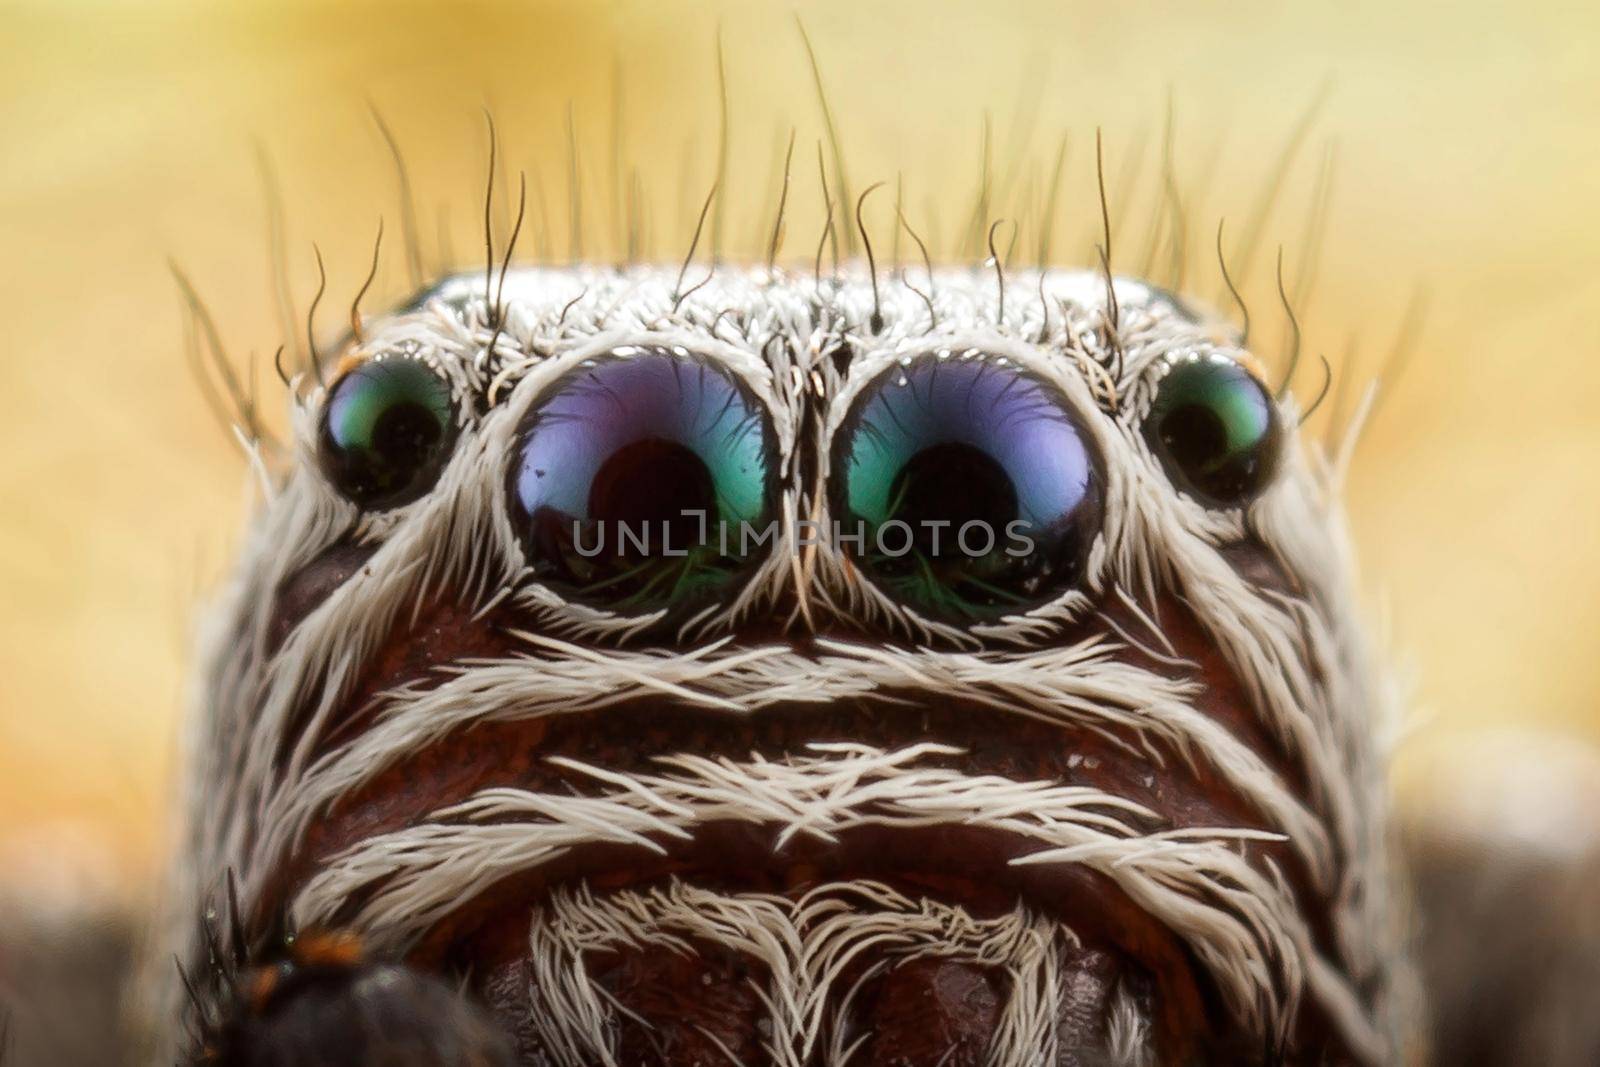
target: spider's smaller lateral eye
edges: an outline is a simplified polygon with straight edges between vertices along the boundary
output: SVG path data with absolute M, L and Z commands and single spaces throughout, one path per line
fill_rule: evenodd
M 372 359 L 345 374 L 329 390 L 319 437 L 319 461 L 325 476 L 349 500 L 367 509 L 391 508 L 420 497 L 434 484 L 448 457 L 456 426 L 449 384 L 426 363 L 406 356 Z
M 1176 362 L 1161 380 L 1145 426 L 1145 436 L 1175 484 L 1207 505 L 1225 507 L 1245 504 L 1262 490 L 1274 472 L 1281 447 L 1282 432 L 1277 407 L 1262 383 L 1237 362 L 1218 355 L 1195 355 Z

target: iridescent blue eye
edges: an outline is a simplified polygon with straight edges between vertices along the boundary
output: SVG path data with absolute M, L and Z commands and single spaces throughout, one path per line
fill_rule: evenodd
M 1160 381 L 1145 427 L 1146 436 L 1174 483 L 1207 505 L 1236 506 L 1254 497 L 1272 476 L 1281 447 L 1281 433 L 1276 406 L 1264 386 L 1237 362 L 1219 355 L 1194 355 L 1175 362 Z
M 928 356 L 894 369 L 867 387 L 841 426 L 832 448 L 833 506 L 840 525 L 836 538 L 875 582 L 914 609 L 950 620 L 982 620 L 1022 610 L 1054 597 L 1082 577 L 1090 544 L 1100 525 L 1103 491 L 1099 462 L 1063 397 L 1050 386 L 988 355 L 961 357 Z
M 759 401 L 747 386 L 707 360 L 652 349 L 586 363 L 558 383 L 524 420 L 517 462 L 511 472 L 512 507 L 535 576 L 570 596 L 627 610 L 682 607 L 724 593 L 739 579 L 769 531 L 774 499 L 772 431 Z
M 366 361 L 347 373 L 329 389 L 319 435 L 319 463 L 327 479 L 348 499 L 365 508 L 389 508 L 414 500 L 432 487 L 445 463 L 456 431 L 450 386 L 437 372 L 420 360 L 397 356 Z

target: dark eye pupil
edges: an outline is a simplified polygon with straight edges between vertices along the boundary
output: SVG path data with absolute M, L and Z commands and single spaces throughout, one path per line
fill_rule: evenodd
M 1187 456 L 1187 463 L 1197 472 L 1214 472 L 1226 459 L 1228 444 L 1226 427 L 1212 409 L 1200 405 L 1188 405 L 1171 412 L 1161 420 L 1159 431 L 1162 444 L 1170 453 Z
M 394 507 L 416 498 L 432 486 L 445 462 L 453 421 L 449 387 L 426 365 L 413 359 L 393 358 L 369 362 L 348 373 L 330 389 L 320 436 L 320 462 L 326 477 L 349 499 L 366 508 Z
M 681 443 L 659 439 L 646 439 L 622 447 L 601 465 L 591 485 L 588 504 L 590 518 L 609 525 L 630 527 L 637 530 L 660 530 L 665 525 L 668 544 L 687 546 L 699 527 L 699 516 L 713 516 L 716 503 L 715 489 L 711 473 L 699 456 Z M 684 511 L 696 513 L 685 516 Z
M 965 443 L 943 443 L 921 450 L 905 466 L 893 482 L 892 496 L 900 501 L 895 517 L 913 526 L 915 544 L 932 554 L 933 533 L 944 530 L 943 544 L 956 545 L 956 534 L 966 523 L 977 522 L 999 532 L 1017 517 L 1016 492 L 1004 469 L 991 456 Z
M 435 414 L 419 404 L 404 403 L 391 407 L 379 417 L 374 427 L 371 452 L 383 461 L 374 465 L 373 475 L 388 489 L 398 488 L 397 482 L 405 472 L 416 469 L 425 464 L 442 438 L 442 429 Z

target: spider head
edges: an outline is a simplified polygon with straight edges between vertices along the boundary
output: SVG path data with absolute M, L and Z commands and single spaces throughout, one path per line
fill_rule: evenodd
M 1390 1037 L 1389 933 L 1368 721 L 1381 697 L 1350 603 L 1344 545 L 1327 484 L 1293 439 L 1294 406 L 1275 397 L 1233 333 L 1154 288 L 1092 275 L 935 271 L 925 287 L 856 270 L 830 280 L 727 267 L 687 292 L 671 270 L 514 271 L 493 295 L 474 277 L 449 280 L 364 330 L 326 381 L 300 381 L 296 462 L 257 524 L 209 660 L 196 826 L 196 870 L 238 869 L 254 920 L 284 908 L 298 923 L 357 932 L 378 958 L 463 980 L 532 1063 L 697 1062 L 1000 1064 L 1384 1060 Z

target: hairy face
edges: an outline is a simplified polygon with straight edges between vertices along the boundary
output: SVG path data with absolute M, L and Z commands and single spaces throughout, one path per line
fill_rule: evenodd
M 294 463 L 277 477 L 208 639 L 194 746 L 185 907 L 213 898 L 230 871 L 237 884 L 235 961 L 269 967 L 287 930 L 323 978 L 291 989 L 256 983 L 198 1056 L 258 1063 L 225 1043 L 336 1031 L 334 1007 L 433 978 L 463 988 L 486 1053 L 437 1063 L 981 1065 L 1395 1062 L 1399 982 L 1372 725 L 1387 699 L 1357 628 L 1335 499 L 1340 461 L 1300 449 L 1293 402 L 1277 400 L 1234 332 L 1145 285 L 1071 272 L 932 271 L 924 286 L 849 270 L 834 278 L 718 266 L 699 286 L 654 268 L 511 271 L 491 293 L 481 276 L 448 280 L 364 329 L 295 392 Z M 184 957 L 204 967 L 204 938 Z

